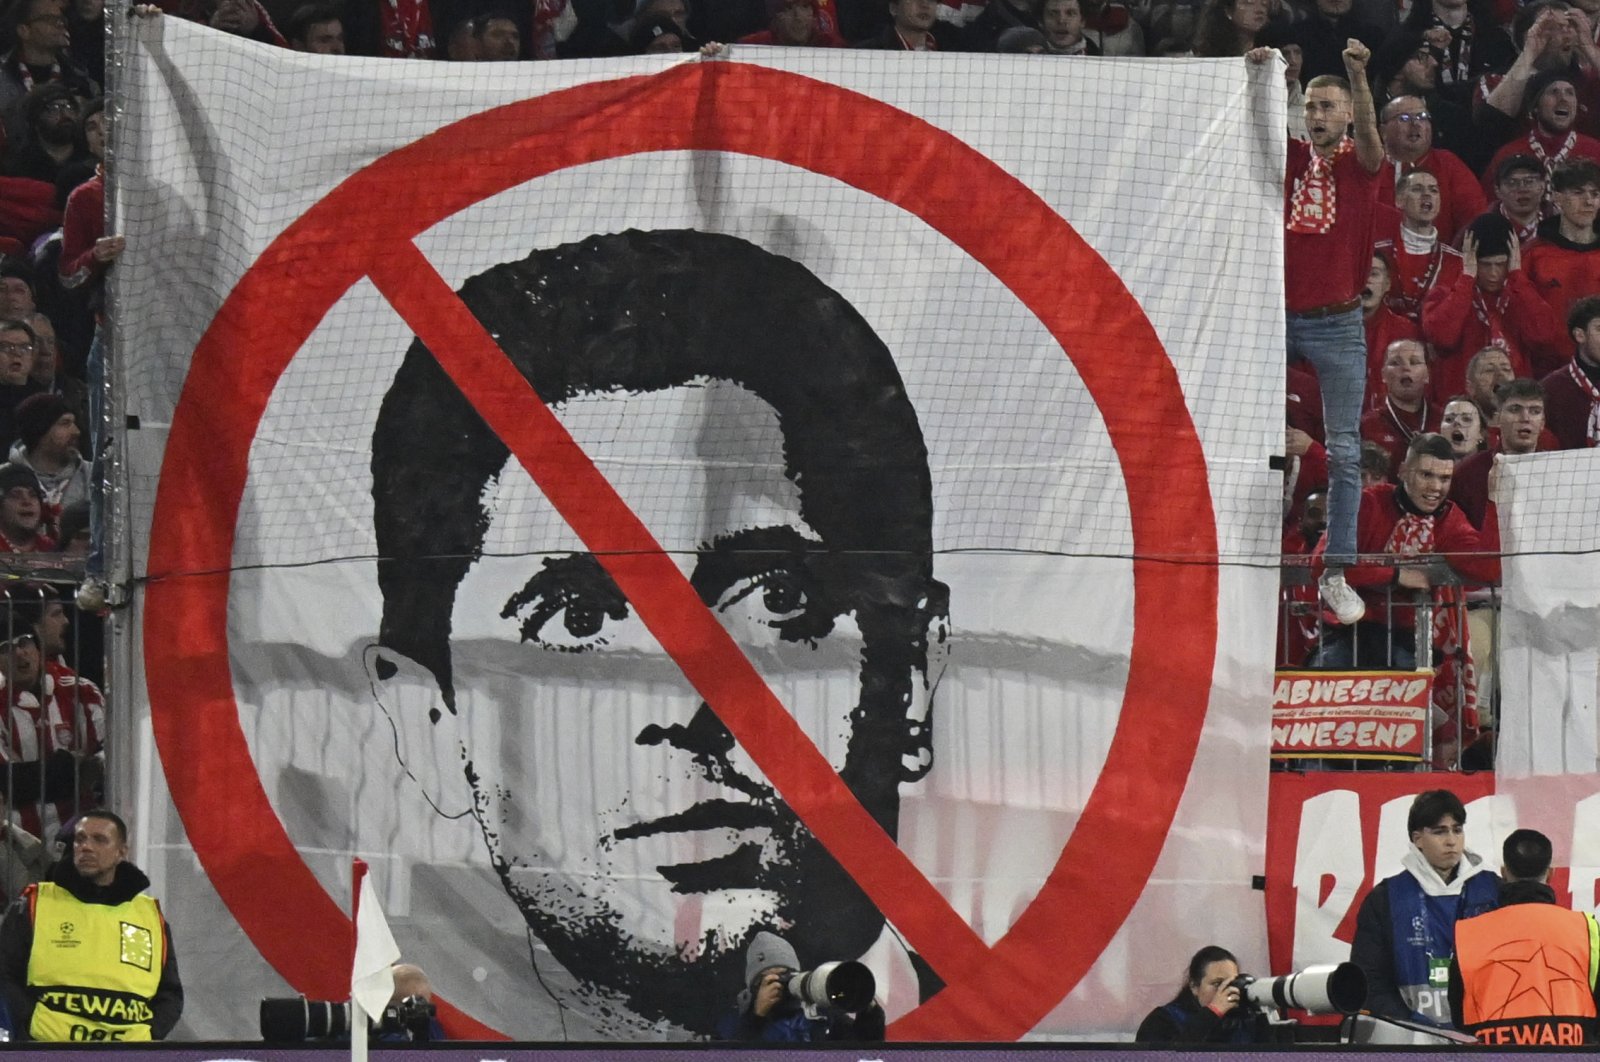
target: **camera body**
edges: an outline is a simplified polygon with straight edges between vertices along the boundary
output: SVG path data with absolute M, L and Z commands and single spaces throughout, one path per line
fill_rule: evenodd
M 260 1004 L 260 1033 L 265 1042 L 290 1043 L 310 1041 L 349 1042 L 352 1016 L 350 1003 L 294 998 L 264 998 Z M 423 997 L 414 995 L 390 1003 L 379 1017 L 368 1024 L 368 1042 L 431 1042 L 431 1023 L 435 1013 L 435 1006 Z
M 376 1024 L 374 1036 L 386 1042 L 403 1042 L 424 1043 L 432 1041 L 432 1021 L 436 1012 L 435 1005 L 420 995 L 411 995 L 389 1004 Z

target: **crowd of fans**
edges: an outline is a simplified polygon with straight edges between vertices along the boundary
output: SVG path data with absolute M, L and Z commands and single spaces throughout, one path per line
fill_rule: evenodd
M 39 860 L 37 836 L 50 836 L 80 808 L 97 806 L 103 797 L 105 706 L 97 681 L 103 673 L 103 628 L 97 616 L 77 614 L 70 589 L 91 547 L 91 405 L 98 405 L 89 387 L 103 272 L 121 249 L 121 240 L 102 238 L 105 114 L 99 88 L 104 79 L 102 14 L 98 4 L 22 0 L 0 9 L 0 452 L 0 570 L 9 573 L 0 592 L 0 695 L 6 714 L 0 729 L 0 796 L 11 809 L 0 864 L 4 897 L 14 896 L 23 875 L 35 881 L 47 863 Z M 57 577 L 58 583 L 32 581 L 35 577 Z

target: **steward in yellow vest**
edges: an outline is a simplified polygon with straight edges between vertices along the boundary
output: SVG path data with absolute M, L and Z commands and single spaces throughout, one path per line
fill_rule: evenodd
M 182 1014 L 183 994 L 168 927 L 154 898 L 144 894 L 150 883 L 145 874 L 127 861 L 126 828 L 119 817 L 97 810 L 81 816 L 75 829 L 72 859 L 59 862 L 42 883 L 28 887 L 0 924 L 0 982 L 10 1014 L 13 1039 L 71 1042 L 130 1042 L 164 1038 Z
M 1600 1042 L 1596 989 L 1600 966 L 1600 928 L 1592 915 L 1559 907 L 1547 881 L 1551 859 L 1549 840 L 1533 830 L 1516 830 L 1507 841 L 1500 909 L 1457 923 L 1455 961 L 1449 972 L 1451 997 L 1457 1026 L 1487 1045 L 1526 1046 L 1580 1046 Z

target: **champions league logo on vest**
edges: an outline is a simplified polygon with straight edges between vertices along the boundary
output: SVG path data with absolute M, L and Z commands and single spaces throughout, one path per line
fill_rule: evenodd
M 72 921 L 62 921 L 57 927 L 61 935 L 51 942 L 58 948 L 75 948 L 81 945 L 82 941 L 72 938 L 76 928 Z

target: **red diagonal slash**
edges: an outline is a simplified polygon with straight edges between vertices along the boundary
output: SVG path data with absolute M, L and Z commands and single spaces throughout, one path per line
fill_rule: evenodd
M 947 978 L 980 962 L 988 948 L 864 808 L 774 694 L 663 549 L 416 245 L 406 240 L 379 255 L 369 277 L 423 343 L 613 579 L 652 634 L 808 828 L 897 927 L 919 943 L 922 956 Z

